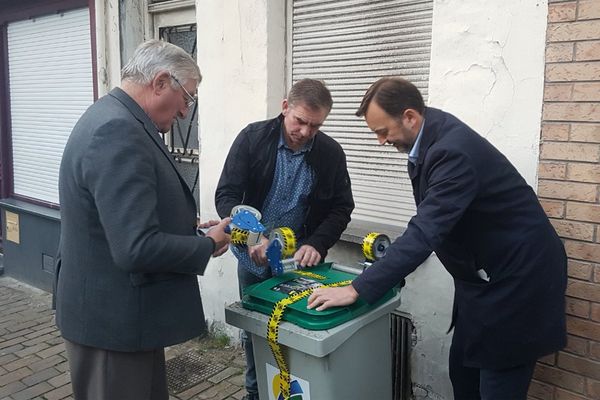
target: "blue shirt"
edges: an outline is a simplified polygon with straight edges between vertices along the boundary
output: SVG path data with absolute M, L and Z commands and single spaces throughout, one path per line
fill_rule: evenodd
M 314 177 L 312 169 L 305 160 L 305 153 L 312 149 L 313 139 L 296 152 L 290 149 L 285 142 L 283 128 L 278 144 L 275 171 L 272 185 L 263 205 L 261 223 L 266 227 L 265 236 L 274 228 L 287 227 L 292 229 L 298 239 L 307 214 L 308 206 L 308 199 L 313 187 Z M 259 277 L 268 277 L 270 272 L 269 267 L 256 265 L 249 256 L 246 248 L 240 248 L 232 245 L 232 251 L 244 268 Z
M 418 159 L 419 150 L 421 137 L 423 132 L 424 124 L 425 120 L 423 119 L 421 127 L 414 144 L 410 151 L 408 155 L 408 160 L 415 166 Z

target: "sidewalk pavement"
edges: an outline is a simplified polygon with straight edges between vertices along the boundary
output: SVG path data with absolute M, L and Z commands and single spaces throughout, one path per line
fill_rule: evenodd
M 54 323 L 54 313 L 51 309 L 51 298 L 50 294 L 7 277 L 0 277 L 0 399 L 17 400 L 35 399 L 54 400 L 73 398 L 64 343 Z M 166 349 L 167 368 L 171 395 L 171 400 L 240 400 L 244 394 L 244 359 L 242 351 L 238 348 L 220 344 L 218 340 L 208 338 L 200 340 L 194 340 Z

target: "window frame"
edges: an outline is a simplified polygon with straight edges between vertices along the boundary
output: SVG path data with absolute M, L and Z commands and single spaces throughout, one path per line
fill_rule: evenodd
M 24 0 L 15 4 L 5 5 L 1 4 L 4 12 L 0 15 L 0 153 L 0 175 L 2 179 L 0 183 L 0 198 L 10 198 L 53 209 L 60 209 L 59 205 L 54 203 L 21 195 L 14 193 L 13 149 L 12 144 L 10 90 L 8 58 L 8 45 L 7 28 L 9 23 L 87 7 L 89 12 L 90 24 L 91 56 L 93 98 L 95 102 L 98 97 L 97 72 L 96 41 L 95 0 L 55 0 L 51 1 L 37 0 Z

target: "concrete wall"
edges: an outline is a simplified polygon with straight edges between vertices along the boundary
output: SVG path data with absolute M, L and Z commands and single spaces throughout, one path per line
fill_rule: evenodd
M 543 85 L 546 18 L 548 10 L 547 0 L 532 1 L 512 0 L 501 1 L 453 0 L 435 0 L 434 9 L 432 54 L 429 87 L 429 102 L 431 106 L 442 108 L 456 115 L 489 140 L 511 160 L 530 185 L 535 187 L 538 155 Z
M 429 98 L 430 105 L 452 112 L 486 137 L 511 159 L 530 184 L 535 186 L 542 101 L 545 33 L 548 1 L 435 0 Z M 285 10 L 283 1 L 253 0 L 205 1 L 197 1 L 198 29 L 198 61 L 205 78 L 200 88 L 200 171 L 201 215 L 203 220 L 215 217 L 213 195 L 225 156 L 234 137 L 247 123 L 274 116 L 278 112 L 285 87 Z M 429 260 L 407 279 L 401 310 L 411 315 L 415 329 L 415 345 L 412 357 L 414 389 L 417 399 L 452 399 L 451 388 L 447 373 L 447 359 L 451 336 L 445 334 L 450 322 L 453 288 L 451 279 L 433 255 Z M 207 318 L 223 322 L 223 306 L 237 299 L 236 263 L 234 257 L 229 254 L 211 262 L 206 274 L 200 281 Z M 349 265 L 360 259 L 358 246 L 340 242 L 330 253 L 330 260 Z M 232 335 L 235 330 L 227 328 Z
M 146 2 L 137 0 L 119 0 L 119 18 L 120 24 L 119 28 L 121 32 L 120 39 L 120 68 L 130 59 L 138 45 L 145 40 L 153 37 L 152 32 L 145 32 L 146 24 Z
M 280 112 L 281 102 L 284 97 L 285 67 L 285 10 L 283 1 L 253 0 L 205 0 L 197 2 L 198 30 L 198 46 L 197 59 L 204 78 L 199 90 L 200 152 L 200 212 L 202 221 L 217 217 L 214 205 L 214 194 L 224 161 L 230 146 L 236 136 L 248 123 L 273 117 Z M 212 260 L 204 277 L 199 278 L 207 319 L 224 322 L 224 305 L 238 300 L 236 262 L 231 252 L 220 258 Z M 229 333 L 234 334 L 233 328 L 228 327 Z
M 104 95 L 114 87 L 120 84 L 120 70 L 121 66 L 120 59 L 119 5 L 118 0 L 95 0 L 96 43 L 97 69 L 98 98 Z

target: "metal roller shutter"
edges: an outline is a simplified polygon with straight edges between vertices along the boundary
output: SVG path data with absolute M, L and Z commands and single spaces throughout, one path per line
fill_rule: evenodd
M 382 0 L 378 1 L 350 0 L 293 0 L 291 6 L 291 34 L 289 50 L 292 82 L 305 78 L 323 79 L 333 94 L 334 106 L 322 130 L 336 139 L 343 147 L 347 155 L 356 207 L 352 217 L 354 221 L 364 221 L 404 227 L 415 211 L 410 180 L 407 174 L 407 156 L 399 153 L 392 146 L 380 146 L 362 120 L 354 115 L 367 88 L 377 79 L 386 75 L 397 75 L 407 78 L 417 85 L 426 98 L 427 92 L 431 43 L 433 0 Z
M 64 147 L 74 125 L 81 115 L 93 101 L 93 82 L 89 10 L 85 8 L 52 15 L 11 23 L 7 27 L 11 131 L 13 152 L 14 194 L 51 203 L 58 204 L 58 179 L 59 167 Z

